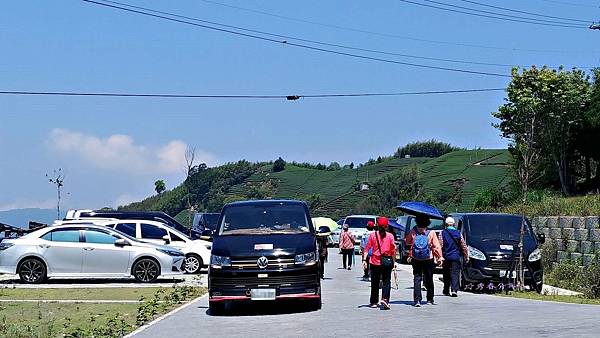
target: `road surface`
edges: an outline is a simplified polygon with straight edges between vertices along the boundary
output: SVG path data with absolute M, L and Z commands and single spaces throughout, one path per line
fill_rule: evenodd
M 398 271 L 399 289 L 392 290 L 391 311 L 368 308 L 369 284 L 360 280 L 361 269 L 342 270 L 340 256 L 332 249 L 326 268 L 326 278 L 323 282 L 323 310 L 311 312 L 295 312 L 299 307 L 294 304 L 283 304 L 266 309 L 242 308 L 233 316 L 217 317 L 208 315 L 208 301 L 205 297 L 135 335 L 136 338 L 149 337 L 303 337 L 428 337 L 432 336 L 453 337 L 515 337 L 519 336 L 540 337 L 572 336 L 577 337 L 600 337 L 600 306 L 571 304 L 525 300 L 478 294 L 460 293 L 458 298 L 441 297 L 441 284 L 436 282 L 436 305 L 424 305 L 420 308 L 412 307 L 412 275 L 408 266 L 400 266 L 404 270 Z

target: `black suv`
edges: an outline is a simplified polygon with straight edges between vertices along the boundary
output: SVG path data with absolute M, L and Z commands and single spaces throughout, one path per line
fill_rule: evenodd
M 192 223 L 192 231 L 199 233 L 207 237 L 212 237 L 217 228 L 218 222 L 220 217 L 220 213 L 215 213 L 197 212 L 194 216 Z
M 457 227 L 462 233 L 468 246 L 470 260 L 469 264 L 463 267 L 462 284 L 473 283 L 506 282 L 514 278 L 518 270 L 520 229 L 521 229 L 522 217 L 518 215 L 514 215 L 494 213 L 458 213 L 449 215 L 456 219 Z M 533 289 L 540 292 L 542 288 L 543 278 L 543 271 L 541 261 L 541 254 L 538 244 L 545 241 L 543 234 L 535 235 L 528 219 L 525 226 L 524 241 L 524 264 L 525 282 Z
M 230 301 L 258 301 L 288 299 L 299 299 L 310 303 L 313 309 L 321 309 L 321 293 L 315 230 L 312 224 L 307 204 L 299 201 L 283 200 L 257 200 L 229 203 L 223 209 L 217 229 L 214 235 L 209 272 L 209 306 L 211 315 L 225 312 Z

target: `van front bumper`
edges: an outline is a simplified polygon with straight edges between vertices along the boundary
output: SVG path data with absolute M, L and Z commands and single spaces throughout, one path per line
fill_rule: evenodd
M 508 278 L 516 275 L 518 270 L 516 265 L 512 266 L 509 261 L 478 261 L 473 259 L 463 268 L 463 277 L 467 283 L 503 283 L 507 281 L 514 280 L 514 278 Z M 525 284 L 530 285 L 539 285 L 543 283 L 543 271 L 540 260 L 535 262 L 527 262 L 524 268 L 525 280 Z

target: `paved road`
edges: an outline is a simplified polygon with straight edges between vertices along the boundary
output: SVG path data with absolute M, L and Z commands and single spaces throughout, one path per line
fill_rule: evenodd
M 326 278 L 323 282 L 323 309 L 315 312 L 289 312 L 298 307 L 287 304 L 276 306 L 271 310 L 248 308 L 233 316 L 217 317 L 208 315 L 206 297 L 139 333 L 135 337 L 262 337 L 355 337 L 444 336 L 467 337 L 471 336 L 510 337 L 522 336 L 537 337 L 571 336 L 582 337 L 600 337 L 600 306 L 581 305 L 534 301 L 463 293 L 457 298 L 436 296 L 437 305 L 425 305 L 420 308 L 412 308 L 412 274 L 408 271 L 399 271 L 400 288 L 392 291 L 392 309 L 388 311 L 368 308 L 369 288 L 367 283 L 361 281 L 358 269 L 350 271 L 338 269 L 341 264 L 339 255 L 331 250 L 330 261 L 326 267 Z M 441 286 L 436 284 L 436 295 L 441 295 Z

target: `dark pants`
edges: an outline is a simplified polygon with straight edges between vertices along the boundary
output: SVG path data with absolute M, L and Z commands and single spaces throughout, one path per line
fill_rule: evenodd
M 370 257 L 367 257 L 366 264 L 366 268 L 364 269 L 364 273 L 363 278 L 368 278 L 369 276 L 370 264 L 371 266 L 370 261 Z
M 427 260 L 419 260 L 413 259 L 412 263 L 414 279 L 414 287 L 413 298 L 415 302 L 422 301 L 422 297 L 421 286 L 423 281 L 425 286 L 427 290 L 427 301 L 434 301 L 434 287 L 433 278 L 434 264 L 433 259 Z
M 391 277 L 392 267 L 384 267 L 380 265 L 376 265 L 370 264 L 371 274 L 371 287 L 370 304 L 379 304 L 379 286 L 381 280 L 382 294 L 382 298 L 389 302 L 391 289 Z
M 343 266 L 344 268 L 353 266 L 352 265 L 352 260 L 354 253 L 354 249 L 342 249 L 341 252 L 342 252 L 343 260 Z
M 323 278 L 324 276 L 324 267 L 327 260 L 327 256 L 322 256 L 318 257 L 320 258 L 319 265 L 320 263 L 319 269 L 320 267 L 320 277 Z
M 453 261 L 445 260 L 443 263 L 443 280 L 444 284 L 443 293 L 447 295 L 450 291 L 454 293 L 458 292 L 459 286 L 459 281 L 461 270 L 461 260 Z

